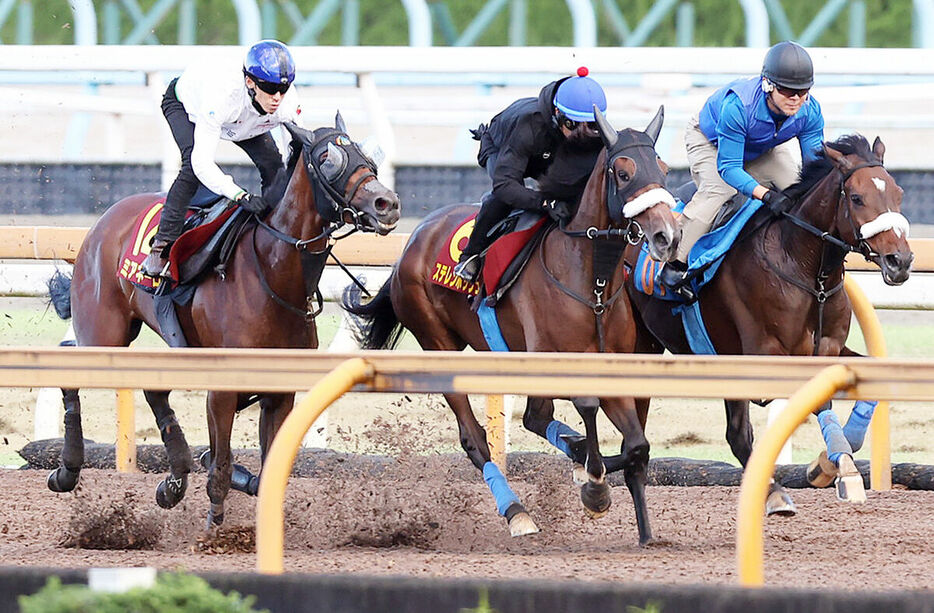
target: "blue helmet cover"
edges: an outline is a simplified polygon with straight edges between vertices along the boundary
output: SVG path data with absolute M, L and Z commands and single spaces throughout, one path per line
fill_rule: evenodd
M 593 109 L 594 104 L 602 112 L 606 112 L 607 104 L 605 94 L 601 86 L 593 79 L 589 77 L 587 68 L 582 67 L 577 70 L 578 76 L 568 78 L 560 84 L 556 93 L 554 102 L 556 107 L 570 119 L 574 121 L 585 122 L 595 121 Z
M 247 52 L 244 62 L 244 72 L 255 80 L 285 85 L 292 83 L 295 77 L 295 64 L 291 54 L 286 45 L 276 40 L 267 39 L 254 44 Z

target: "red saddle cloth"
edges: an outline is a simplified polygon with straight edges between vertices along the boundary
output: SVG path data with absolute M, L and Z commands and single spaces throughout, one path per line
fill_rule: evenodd
M 435 262 L 431 278 L 432 282 L 443 287 L 469 295 L 478 295 L 480 291 L 480 282 L 468 283 L 453 274 L 453 269 L 466 245 L 474 225 L 476 213 L 464 220 L 450 235 L 439 252 Z M 487 251 L 482 273 L 482 280 L 486 295 L 492 295 L 495 291 L 509 265 L 526 244 L 533 238 L 545 222 L 544 217 L 527 229 L 509 233 L 497 239 Z
M 141 265 L 150 252 L 150 242 L 157 232 L 165 197 L 161 196 L 141 212 L 135 222 L 131 240 L 124 252 L 117 275 L 146 290 L 153 291 L 163 282 L 160 278 L 154 278 L 142 273 Z M 169 260 L 171 277 L 175 279 L 179 279 L 179 265 L 194 253 L 209 239 L 237 208 L 231 207 L 209 223 L 194 228 L 183 233 L 171 248 Z M 189 211 L 189 216 L 193 213 Z

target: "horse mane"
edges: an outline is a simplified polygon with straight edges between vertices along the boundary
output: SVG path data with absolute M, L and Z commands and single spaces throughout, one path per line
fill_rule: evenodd
M 827 158 L 823 150 L 819 150 L 817 158 L 805 164 L 801 172 L 799 181 L 788 188 L 783 192 L 791 199 L 797 201 L 820 181 L 829 174 L 834 167 L 832 161 Z M 844 155 L 855 154 L 867 161 L 881 162 L 874 155 L 866 138 L 859 134 L 848 134 L 840 137 L 834 141 L 825 144 Z

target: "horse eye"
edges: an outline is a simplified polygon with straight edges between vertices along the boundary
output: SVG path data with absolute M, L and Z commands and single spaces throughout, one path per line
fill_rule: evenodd
M 863 201 L 861 197 L 857 194 L 851 194 L 850 199 L 852 203 L 856 206 L 863 206 Z
M 631 178 L 629 174 L 625 171 L 619 171 L 618 176 L 620 180 L 624 182 L 628 182 Z

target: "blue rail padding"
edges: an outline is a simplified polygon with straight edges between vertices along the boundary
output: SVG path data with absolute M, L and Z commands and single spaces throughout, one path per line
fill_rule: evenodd
M 481 304 L 477 311 L 478 316 L 484 337 L 491 351 L 508 352 L 509 348 L 502 334 L 494 308 L 488 306 L 484 300 Z
M 505 516 L 506 510 L 513 504 L 519 502 L 518 498 L 511 489 L 506 479 L 496 464 L 488 460 L 483 468 L 483 476 L 495 499 L 498 512 L 501 516 Z
M 561 451 L 570 458 L 573 459 L 570 447 L 566 441 L 561 438 L 561 435 L 567 435 L 578 436 L 580 434 L 562 422 L 553 419 L 546 428 L 546 438 L 552 445 Z
M 817 415 L 823 437 L 827 446 L 828 459 L 836 465 L 843 454 L 847 454 L 852 455 L 852 449 L 846 437 L 845 437 L 837 415 L 831 409 L 826 409 Z
M 854 405 L 846 424 L 843 428 L 843 432 L 853 451 L 858 451 L 862 446 L 876 406 L 879 401 L 872 401 L 858 400 Z

